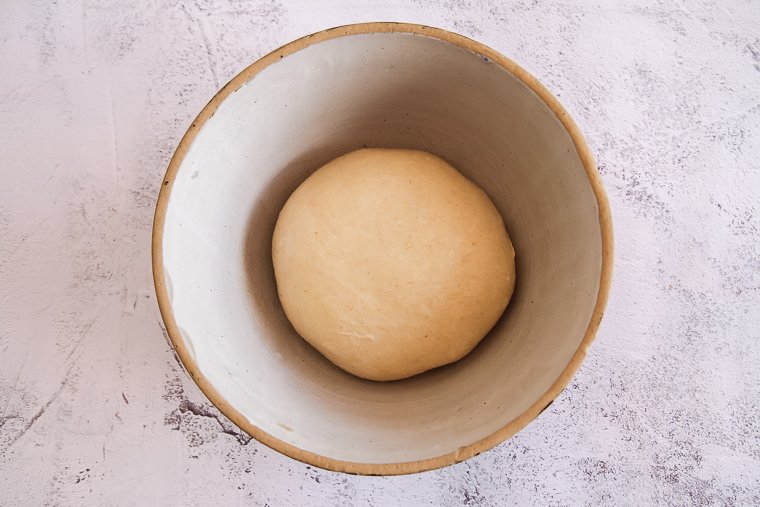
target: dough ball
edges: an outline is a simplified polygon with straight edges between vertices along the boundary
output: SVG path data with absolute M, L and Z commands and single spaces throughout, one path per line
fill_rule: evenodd
M 407 377 L 458 360 L 471 351 L 499 319 L 509 301 L 514 287 L 514 252 L 500 214 L 485 193 L 442 159 L 422 151 L 394 149 L 362 149 L 339 157 L 316 171 L 295 190 L 281 211 L 273 235 L 273 262 L 280 301 L 295 330 L 334 364 L 360 377 L 376 380 L 392 380 Z

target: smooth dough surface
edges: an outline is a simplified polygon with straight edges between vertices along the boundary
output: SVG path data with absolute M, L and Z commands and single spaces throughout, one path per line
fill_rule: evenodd
M 360 377 L 376 380 L 391 380 L 403 378 L 458 360 L 472 350 L 501 316 L 512 294 L 514 283 L 514 252 L 499 212 L 483 191 L 440 158 L 422 151 L 394 149 L 362 149 L 339 157 L 316 171 L 295 190 L 281 211 L 274 232 L 272 253 L 279 298 L 295 330 L 334 364 Z

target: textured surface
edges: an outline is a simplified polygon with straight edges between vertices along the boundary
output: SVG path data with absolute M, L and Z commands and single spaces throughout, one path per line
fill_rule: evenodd
M 760 189 L 760 7 L 750 2 L 649 2 L 629 0 L 599 8 L 594 2 L 335 2 L 333 8 L 311 7 L 311 2 L 201 2 L 172 5 L 162 2 L 10 2 L 0 4 L 0 390 L 0 504 L 122 504 L 391 505 L 621 504 L 724 505 L 760 503 L 760 207 L 757 196 Z M 467 462 L 438 471 L 394 478 L 349 476 L 317 470 L 285 458 L 242 435 L 212 408 L 177 364 L 164 338 L 152 289 L 149 254 L 150 228 L 157 187 L 172 152 L 190 121 L 221 84 L 265 52 L 296 37 L 336 24 L 387 19 L 426 23 L 463 32 L 514 58 L 553 90 L 580 125 L 597 156 L 611 200 L 616 229 L 616 273 L 609 307 L 591 354 L 569 388 L 535 422 L 510 441 Z

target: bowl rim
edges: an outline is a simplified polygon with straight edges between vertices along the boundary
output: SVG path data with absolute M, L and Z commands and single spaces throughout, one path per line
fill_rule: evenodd
M 156 206 L 152 232 L 152 270 L 159 309 L 170 341 L 184 368 L 208 399 L 229 419 L 255 439 L 278 452 L 307 464 L 334 471 L 363 475 L 396 475 L 414 473 L 435 469 L 463 461 L 494 447 L 521 430 L 547 408 L 568 384 L 583 361 L 599 327 L 608 298 L 611 283 L 613 259 L 613 234 L 611 213 L 606 193 L 592 153 L 578 127 L 560 103 L 539 81 L 510 59 L 481 43 L 450 31 L 418 24 L 390 22 L 372 22 L 339 26 L 308 35 L 284 45 L 259 59 L 238 74 L 217 92 L 196 117 L 182 138 L 171 159 L 162 182 Z M 573 141 L 597 201 L 601 237 L 602 257 L 599 288 L 594 309 L 584 336 L 563 372 L 540 398 L 520 415 L 495 432 L 473 443 L 436 457 L 413 461 L 394 463 L 364 463 L 339 460 L 307 451 L 277 438 L 253 424 L 225 399 L 208 379 L 201 374 L 197 363 L 189 353 L 174 317 L 165 280 L 163 262 L 163 237 L 167 207 L 175 178 L 190 147 L 206 121 L 211 118 L 224 100 L 265 68 L 285 57 L 315 44 L 340 37 L 376 33 L 402 33 L 427 36 L 455 45 L 487 58 L 505 69 L 533 91 L 552 111 L 563 125 Z

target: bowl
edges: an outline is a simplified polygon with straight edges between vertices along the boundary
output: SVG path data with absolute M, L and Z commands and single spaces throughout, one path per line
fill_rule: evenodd
M 613 234 L 608 203 L 592 156 L 577 127 L 555 98 L 528 73 L 492 49 L 457 34 L 425 26 L 394 23 L 370 23 L 334 28 L 296 40 L 258 60 L 222 88 L 199 114 L 179 144 L 160 188 L 153 230 L 153 270 L 158 302 L 171 342 L 188 373 L 222 413 L 257 440 L 293 458 L 325 469 L 369 475 L 412 473 L 444 466 L 472 457 L 512 436 L 545 409 L 568 383 L 582 361 L 600 323 L 610 284 Z M 292 191 L 312 172 L 337 156 L 365 146 L 421 149 L 442 157 L 486 191 L 502 214 L 516 251 L 516 289 L 504 316 L 473 352 L 458 362 L 401 381 L 377 382 L 360 379 L 335 367 L 295 333 L 280 306 L 273 273 L 270 242 L 278 213 Z

